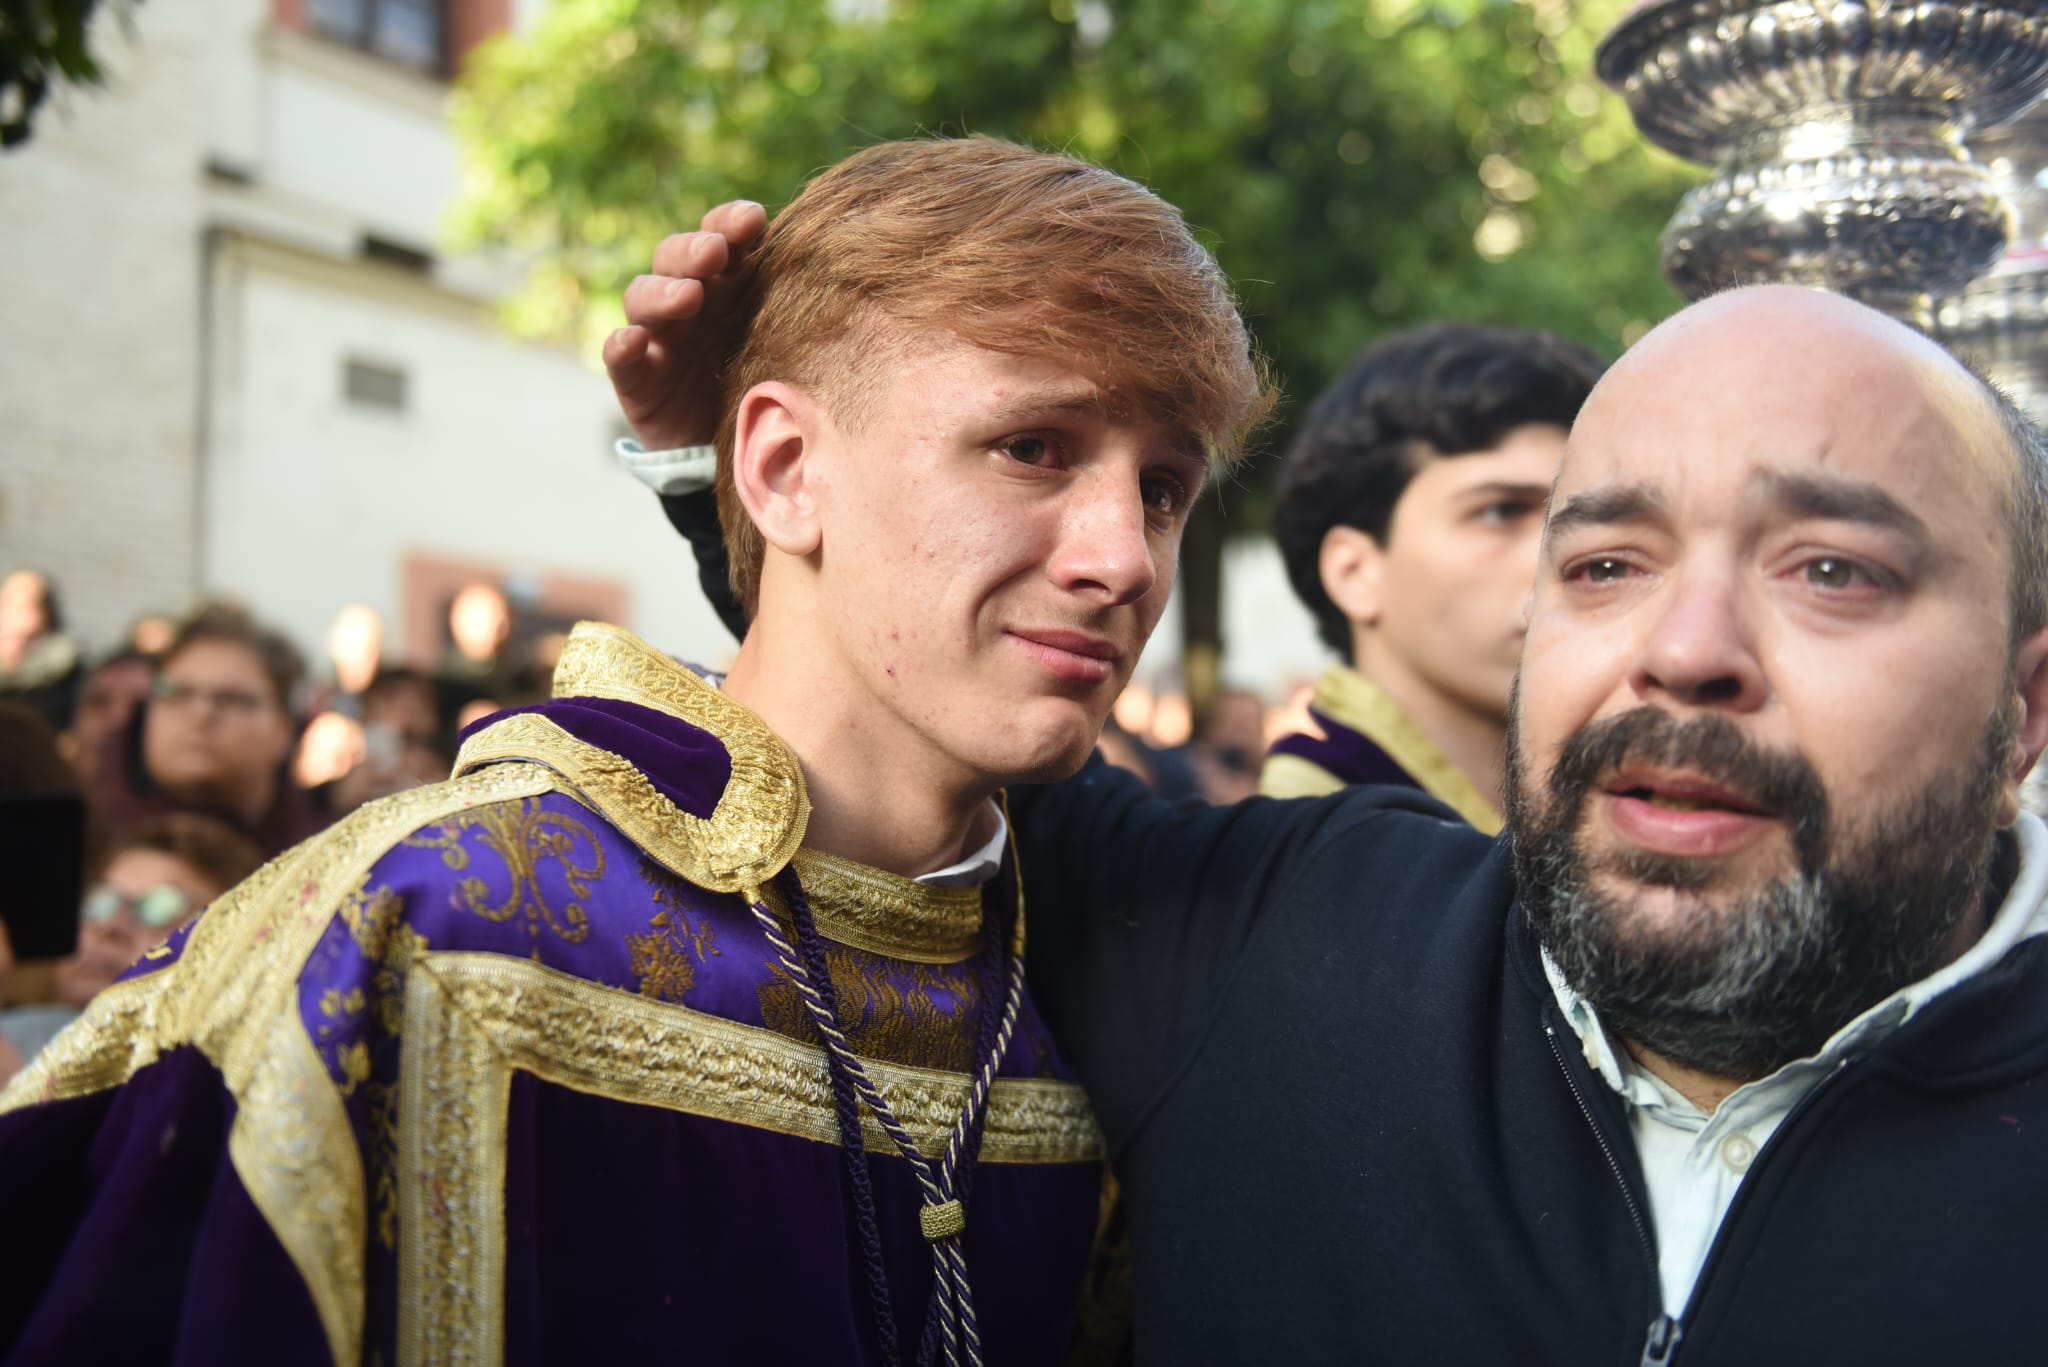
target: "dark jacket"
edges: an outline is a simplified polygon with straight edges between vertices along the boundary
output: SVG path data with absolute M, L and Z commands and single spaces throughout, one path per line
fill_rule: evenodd
M 2048 1361 L 2048 1335 L 2032 1310 L 2048 1267 L 2048 936 L 2025 942 L 1978 978 L 1935 1001 L 1872 1052 L 1849 1061 L 1789 1116 L 1748 1172 L 1681 1321 L 1663 1322 L 1648 1204 L 1621 1101 L 1590 1070 L 1554 1001 L 1514 899 L 1507 851 L 1417 792 L 1362 788 L 1325 799 L 1191 810 L 1160 803 L 1122 772 L 1096 764 L 1063 785 L 1015 794 L 1035 996 L 1098 1108 L 1129 1206 L 1140 1363 L 1699 1363 L 2012 1363 Z

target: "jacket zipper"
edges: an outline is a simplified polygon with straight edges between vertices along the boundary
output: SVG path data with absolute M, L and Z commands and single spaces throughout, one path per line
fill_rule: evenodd
M 1682 1324 L 1664 1311 L 1661 1299 L 1661 1280 L 1653 1242 L 1639 1205 L 1624 1172 L 1604 1134 L 1595 1120 L 1580 1088 L 1566 1062 L 1552 1025 L 1546 1023 L 1544 1028 L 1548 1044 L 1571 1093 L 1597 1144 L 1622 1194 L 1648 1268 L 1656 1314 L 1649 1327 L 1640 1360 L 1641 1367 L 1669 1367 L 1684 1335 Z

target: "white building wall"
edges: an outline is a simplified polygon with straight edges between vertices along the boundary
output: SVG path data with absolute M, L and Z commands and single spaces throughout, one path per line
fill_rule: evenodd
M 205 7 L 178 0 L 134 7 L 132 41 L 118 24 L 100 25 L 99 49 L 111 71 L 107 93 L 58 92 L 26 147 L 0 155 L 0 483 L 0 568 L 28 564 L 49 571 L 63 588 L 67 611 L 91 640 L 108 640 L 137 608 L 188 592 L 196 562 L 193 473 L 200 361 L 196 344 L 206 23 Z
M 606 451 L 616 419 L 605 381 L 570 354 L 509 339 L 479 307 L 374 263 L 336 263 L 258 243 L 230 244 L 220 276 L 240 371 L 220 385 L 221 422 L 208 475 L 206 580 L 237 589 L 253 608 L 312 646 L 344 603 L 366 601 L 395 625 L 402 601 L 401 566 L 409 552 L 482 561 L 522 576 L 565 574 L 622 581 L 631 593 L 633 627 L 676 653 L 719 662 L 733 647 L 697 591 L 688 549 L 666 524 L 653 497 L 613 466 Z M 394 413 L 350 403 L 343 393 L 343 368 L 351 357 L 390 367 L 406 375 L 407 407 Z

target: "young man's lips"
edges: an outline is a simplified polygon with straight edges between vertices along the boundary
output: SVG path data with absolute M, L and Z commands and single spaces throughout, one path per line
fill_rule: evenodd
M 1776 816 L 1751 799 L 1711 782 L 1687 775 L 1624 773 L 1602 785 L 1602 802 L 1608 823 L 1626 843 L 1650 852 L 1680 857 L 1707 858 L 1732 852 L 1759 838 L 1776 824 Z
M 1008 634 L 1060 680 L 1073 683 L 1094 684 L 1107 680 L 1113 673 L 1120 654 L 1115 644 L 1104 637 L 1061 629 L 1012 630 Z

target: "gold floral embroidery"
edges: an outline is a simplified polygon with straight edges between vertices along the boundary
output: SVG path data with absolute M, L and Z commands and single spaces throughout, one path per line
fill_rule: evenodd
M 977 1020 L 982 997 L 981 983 L 970 965 L 950 973 L 921 963 L 894 969 L 888 961 L 855 949 L 827 945 L 824 955 L 838 1004 L 840 1020 L 852 1050 L 861 1057 L 962 1072 L 972 1068 Z M 822 1043 L 802 996 L 779 963 L 770 960 L 773 977 L 756 990 L 765 1026 L 780 1034 L 822 1048 Z M 951 994 L 952 1005 L 942 1005 L 939 993 Z M 898 976 L 909 978 L 906 986 L 899 986 Z
M 751 712 L 623 629 L 586 621 L 572 631 L 555 674 L 555 696 L 607 698 L 639 704 L 709 731 L 725 746 L 732 766 L 728 782 L 710 817 L 701 819 L 677 807 L 626 760 L 578 740 L 539 714 L 525 713 L 503 719 L 471 737 L 457 759 L 457 774 L 503 760 L 533 760 L 556 770 L 591 805 L 649 855 L 691 883 L 717 891 L 734 892 L 766 882 L 788 862 L 800 843 L 810 810 L 801 770 L 785 745 Z
M 365 1224 L 364 1169 L 336 1086 L 298 1012 L 298 974 L 343 900 L 363 886 L 365 873 L 407 833 L 467 808 L 536 795 L 551 788 L 554 776 L 540 767 L 505 764 L 476 775 L 369 803 L 331 830 L 283 855 L 216 902 L 196 924 L 180 958 L 165 968 L 108 989 L 0 1093 L 0 1112 L 116 1087 L 171 1048 L 193 1044 L 218 1068 L 237 1105 L 228 1151 L 237 1175 L 304 1280 L 336 1363 L 362 1361 L 365 1248 L 361 1241 L 336 1235 Z
M 604 876 L 604 852 L 589 826 L 574 817 L 545 809 L 536 799 L 460 813 L 432 834 L 423 833 L 404 842 L 413 847 L 441 850 L 444 866 L 458 873 L 472 868 L 470 852 L 462 837 L 471 830 L 480 831 L 479 841 L 498 855 L 512 881 L 502 900 L 495 901 L 488 880 L 473 874 L 456 884 L 459 905 L 487 920 L 502 923 L 523 912 L 528 933 L 537 937 L 543 924 L 568 943 L 579 943 L 589 934 L 588 916 L 581 900 L 590 897 L 590 884 Z M 564 904 L 559 915 L 541 891 L 539 873 L 543 860 L 557 860 L 573 900 Z
M 664 1001 L 681 1003 L 696 981 L 695 965 L 722 953 L 715 943 L 716 924 L 692 914 L 682 885 L 661 870 L 645 864 L 640 871 L 660 909 L 651 919 L 649 932 L 626 935 L 625 941 L 631 956 L 631 969 L 642 995 Z

